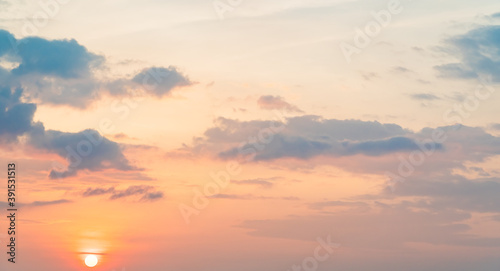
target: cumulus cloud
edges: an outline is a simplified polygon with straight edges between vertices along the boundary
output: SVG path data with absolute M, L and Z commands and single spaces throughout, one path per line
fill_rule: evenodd
M 84 170 L 99 171 L 112 168 L 124 171 L 136 170 L 125 157 L 119 144 L 101 136 L 97 131 L 89 129 L 78 133 L 69 133 L 51 130 L 46 130 L 42 127 L 34 130 L 30 135 L 29 143 L 36 148 L 57 154 L 67 160 L 69 164 L 66 169 L 55 169 L 50 172 L 50 178 L 63 178 L 73 176 L 80 170 Z
M 500 25 L 488 25 L 479 27 L 470 31 L 465 34 L 451 38 L 447 41 L 450 47 L 445 49 L 449 53 L 458 56 L 460 61 L 455 63 L 449 63 L 435 67 L 440 72 L 442 76 L 462 78 L 466 79 L 473 78 L 477 78 L 483 76 L 490 78 L 495 82 L 500 82 Z
M 101 79 L 97 75 L 99 70 L 104 68 L 106 63 L 104 57 L 93 53 L 73 39 L 55 40 L 49 40 L 37 37 L 29 37 L 17 40 L 12 34 L 0 29 L 0 61 L 15 67 L 8 69 L 0 68 L 0 78 L 4 82 L 8 82 L 9 86 L 24 87 L 26 96 L 40 103 L 56 105 L 64 105 L 84 109 L 104 95 L 121 96 L 128 96 L 140 94 L 160 98 L 165 96 L 176 88 L 194 84 L 174 67 L 152 67 L 144 69 L 131 78 Z
M 383 124 L 373 121 L 325 119 L 321 117 L 308 115 L 304 116 L 289 118 L 285 120 L 264 120 L 242 121 L 224 118 L 218 118 L 215 123 L 215 127 L 210 128 L 205 131 L 202 141 L 210 143 L 240 143 L 248 140 L 248 136 L 257 136 L 262 130 L 269 129 L 280 129 L 282 126 L 284 130 L 279 132 L 320 140 L 334 140 L 338 141 L 349 140 L 357 141 L 374 140 L 388 138 L 395 136 L 403 136 L 411 132 L 396 124 Z
M 265 95 L 266 96 L 262 96 L 257 100 L 258 104 L 261 109 L 270 110 L 284 110 L 290 112 L 294 112 L 300 113 L 304 112 L 301 110 L 296 106 L 292 105 L 287 102 L 286 102 L 284 98 L 279 96 Z
M 19 61 L 19 65 L 11 71 L 14 75 L 24 75 L 31 74 L 50 75 L 65 78 L 76 78 L 89 77 L 93 68 L 103 65 L 104 57 L 89 52 L 85 47 L 81 45 L 75 40 L 54 40 L 50 41 L 42 38 L 34 37 L 27 37 L 19 41 L 11 56 L 15 59 Z
M 33 121 L 34 114 L 36 110 L 36 105 L 29 103 L 23 103 L 19 100 L 22 94 L 22 89 L 18 88 L 12 91 L 9 87 L 0 87 L 0 137 L 8 141 L 12 141 L 17 140 L 17 137 L 31 130 L 34 124 Z
M 315 166 L 328 164 L 349 171 L 383 175 L 389 172 L 415 170 L 415 174 L 447 172 L 456 169 L 465 170 L 476 164 L 500 154 L 500 137 L 487 133 L 484 128 L 459 125 L 425 128 L 419 131 L 412 131 L 395 124 L 355 120 L 324 119 L 316 116 L 290 117 L 281 122 L 263 120 L 241 121 L 221 118 L 216 121 L 215 126 L 206 130 L 203 136 L 196 138 L 191 146 L 186 146 L 185 151 L 197 153 L 201 152 L 226 160 L 235 159 L 242 162 L 267 162 L 271 161 L 290 168 Z M 422 163 L 413 168 L 408 159 L 415 159 L 415 155 L 422 156 Z
M 372 156 L 378 156 L 390 153 L 417 150 L 419 149 L 419 145 L 412 139 L 404 137 L 395 137 L 387 139 L 357 142 L 343 141 L 323 141 L 305 138 L 298 136 L 288 136 L 279 134 L 275 136 L 272 143 L 268 146 L 257 152 L 253 160 L 257 161 L 262 160 L 270 160 L 289 157 L 293 158 L 306 159 L 321 155 L 336 156 L 347 156 L 361 154 Z M 250 150 L 255 150 L 254 144 L 250 143 L 227 151 L 221 152 L 219 156 L 226 159 L 238 157 L 251 152 Z M 441 144 L 437 144 L 437 149 L 442 149 Z
M 0 29 L 0 63 L 7 64 L 0 67 L 0 80 L 5 85 L 0 87 L 0 140 L 15 141 L 21 136 L 25 135 L 27 144 L 42 151 L 59 155 L 67 161 L 67 167 L 59 164 L 50 173 L 49 178 L 63 178 L 74 176 L 81 170 L 98 171 L 109 169 L 116 169 L 122 171 L 138 170 L 125 158 L 121 145 L 104 137 L 94 130 L 90 129 L 74 133 L 51 130 L 46 130 L 42 123 L 32 121 L 37 108 L 36 103 L 29 103 L 23 101 L 33 101 L 37 103 L 57 105 L 66 105 L 78 108 L 85 108 L 104 94 L 119 96 L 135 95 L 134 89 L 142 89 L 139 93 L 160 98 L 168 94 L 175 88 L 193 84 L 173 66 L 166 68 L 154 67 L 143 70 L 131 78 L 114 79 L 112 83 L 97 78 L 95 72 L 104 66 L 104 57 L 90 52 L 75 40 L 48 40 L 37 37 L 29 37 L 18 40 L 9 32 Z M 149 198 L 159 197 L 159 194 L 145 195 Z
M 283 130 L 271 135 L 272 139 L 268 144 L 255 144 L 255 142 L 246 142 L 250 136 L 258 137 L 266 128 L 270 133 L 275 124 L 269 121 L 258 121 L 242 122 L 225 119 L 219 119 L 219 126 L 206 131 L 204 141 L 200 144 L 208 144 L 221 142 L 232 143 L 237 146 L 219 152 L 219 157 L 226 159 L 234 158 L 254 153 L 253 160 L 270 160 L 288 157 L 306 159 L 321 155 L 334 156 L 347 156 L 361 154 L 372 156 L 378 156 L 390 153 L 418 150 L 419 146 L 414 138 L 411 139 L 412 133 L 395 124 L 383 124 L 376 122 L 367 122 L 356 120 L 343 120 L 325 119 L 315 116 L 304 116 L 287 119 L 283 126 Z M 442 146 L 436 143 L 436 149 L 441 150 Z
M 76 175 L 78 171 L 84 170 L 97 171 L 110 168 L 123 171 L 138 170 L 132 166 L 123 154 L 121 145 L 106 138 L 99 134 L 99 132 L 90 129 L 75 133 L 64 132 L 52 130 L 46 130 L 42 123 L 32 121 L 36 110 L 36 105 L 31 103 L 25 103 L 21 102 L 20 98 L 23 92 L 21 88 L 12 89 L 8 87 L 4 87 L 0 89 L 0 138 L 7 141 L 16 141 L 19 136 L 26 136 L 26 143 L 30 146 L 45 152 L 57 154 L 66 159 L 68 163 L 67 167 L 60 165 L 58 169 L 52 170 L 49 176 L 51 178 L 63 178 Z
M 12 49 L 16 42 L 15 37 L 10 33 L 4 30 L 0 29 L 0 57 L 4 56 L 4 55 Z

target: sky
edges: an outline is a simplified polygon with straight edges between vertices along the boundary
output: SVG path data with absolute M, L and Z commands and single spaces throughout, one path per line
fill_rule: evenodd
M 204 0 L 136 1 L 56 0 L 26 1 L 0 0 L 0 163 L 6 176 L 8 163 L 16 162 L 17 186 L 16 264 L 8 262 L 7 179 L 0 190 L 0 218 L 1 270 L 198 271 L 302 270 L 307 271 L 400 271 L 491 271 L 500 269 L 500 119 L 500 2 L 491 0 L 464 1 L 396 0 Z M 91 268 L 84 264 L 87 256 L 96 255 L 99 264 Z

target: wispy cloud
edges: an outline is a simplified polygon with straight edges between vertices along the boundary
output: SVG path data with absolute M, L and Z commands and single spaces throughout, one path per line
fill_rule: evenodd
M 160 199 L 164 197 L 164 193 L 161 191 L 157 191 L 155 187 L 143 185 L 137 186 L 129 186 L 128 188 L 120 190 L 115 187 L 101 188 L 88 188 L 81 194 L 85 197 L 97 196 L 106 195 L 110 195 L 109 200 L 115 200 L 128 197 L 135 196 L 142 196 L 139 200 L 146 201 L 152 201 Z
M 258 100 L 258 104 L 261 109 L 270 110 L 284 110 L 290 112 L 303 113 L 302 109 L 301 111 L 297 106 L 292 105 L 285 101 L 284 97 L 279 96 L 265 95 L 266 96 L 261 96 Z

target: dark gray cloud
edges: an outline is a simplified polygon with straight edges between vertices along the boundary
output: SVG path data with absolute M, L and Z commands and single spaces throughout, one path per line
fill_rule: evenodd
M 475 78 L 482 76 L 490 77 L 493 82 L 500 82 L 500 25 L 490 25 L 484 26 L 474 29 L 463 35 L 454 37 L 448 40 L 450 47 L 445 49 L 448 53 L 459 56 L 460 62 L 441 65 L 436 67 L 442 76 L 464 78 L 464 79 Z
M 115 187 L 103 188 L 89 188 L 82 193 L 83 196 L 86 197 L 106 195 L 110 195 L 109 199 L 114 200 L 134 196 L 141 196 L 140 201 L 152 201 L 160 199 L 164 197 L 164 193 L 161 191 L 157 191 L 155 187 L 143 185 L 137 186 L 130 186 L 124 190 L 120 190 Z
M 259 98 L 257 102 L 259 106 L 261 109 L 270 110 L 284 110 L 290 112 L 294 112 L 301 113 L 304 111 L 300 110 L 297 106 L 292 105 L 287 102 L 286 102 L 284 98 L 280 96 L 264 95 Z

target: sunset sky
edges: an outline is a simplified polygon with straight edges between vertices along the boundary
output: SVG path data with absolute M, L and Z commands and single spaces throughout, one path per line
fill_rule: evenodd
M 419 0 L 267 0 L 144 0 L 52 0 L 30 1 L 0 0 L 0 173 L 6 176 L 7 163 L 17 163 L 17 201 L 16 264 L 7 261 L 7 179 L 0 186 L 0 271 L 99 270 L 114 271 L 298 271 L 500 271 L 500 2 L 495 0 Z M 99 263 L 91 269 L 84 264 L 87 256 L 96 255 Z

